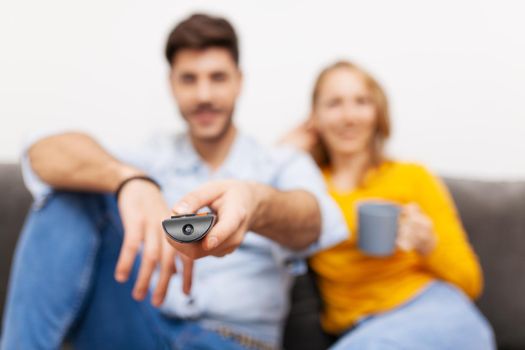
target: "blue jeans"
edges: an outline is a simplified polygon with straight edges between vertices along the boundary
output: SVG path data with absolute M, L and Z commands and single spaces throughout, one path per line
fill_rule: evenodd
M 491 327 L 486 320 L 469 299 L 456 287 L 443 282 L 433 282 L 420 294 L 405 304 L 389 312 L 365 318 L 338 340 L 331 349 L 336 350 L 348 349 L 371 350 L 391 350 L 395 349 L 418 350 L 424 349 L 433 350 L 458 350 L 476 350 L 495 349 L 495 342 Z
M 23 229 L 15 255 L 11 275 L 0 344 L 1 350 L 24 349 L 58 349 L 66 338 L 79 349 L 243 349 L 239 343 L 200 326 L 197 322 L 166 317 L 150 304 L 150 295 L 142 303 L 132 299 L 131 293 L 140 263 L 140 258 L 136 261 L 130 280 L 123 284 L 116 282 L 113 276 L 122 241 L 123 231 L 115 200 L 111 195 L 57 192 L 51 196 L 41 208 L 33 207 Z

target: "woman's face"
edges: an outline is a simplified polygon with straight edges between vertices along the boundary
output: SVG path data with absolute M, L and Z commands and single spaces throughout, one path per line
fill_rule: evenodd
M 362 75 L 358 72 L 349 68 L 336 68 L 326 74 L 320 85 L 316 104 L 314 108 L 313 115 L 316 127 L 327 148 L 330 155 L 354 155 L 358 153 L 369 152 L 376 125 L 376 108 L 373 102 L 368 88 Z

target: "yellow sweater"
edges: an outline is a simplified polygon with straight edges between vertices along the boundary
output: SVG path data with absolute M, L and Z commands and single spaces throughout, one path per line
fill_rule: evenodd
M 469 244 L 450 196 L 444 185 L 423 167 L 415 164 L 387 161 L 377 168 L 368 172 L 360 186 L 351 192 L 340 193 L 329 187 L 331 194 L 342 210 L 351 233 L 349 239 L 334 247 L 319 253 L 310 259 L 311 266 L 318 276 L 319 286 L 325 305 L 322 321 L 324 329 L 330 333 L 337 334 L 347 329 L 363 316 L 388 311 L 408 301 L 432 280 L 439 279 L 449 282 L 459 287 L 471 298 L 476 298 L 482 291 L 482 274 L 477 258 Z M 392 256 L 384 258 L 367 257 L 358 250 L 356 244 L 356 202 L 369 199 L 386 199 L 402 204 L 413 202 L 417 203 L 425 214 L 432 220 L 433 228 L 438 240 L 435 250 L 425 257 L 413 252 L 396 251 Z M 330 176 L 329 171 L 325 170 L 324 174 L 328 184 Z

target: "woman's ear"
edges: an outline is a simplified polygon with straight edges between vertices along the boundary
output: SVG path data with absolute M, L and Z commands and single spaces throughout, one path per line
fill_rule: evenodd
M 307 120 L 307 124 L 309 128 L 313 128 L 314 130 L 318 130 L 318 118 L 314 111 L 311 111 Z

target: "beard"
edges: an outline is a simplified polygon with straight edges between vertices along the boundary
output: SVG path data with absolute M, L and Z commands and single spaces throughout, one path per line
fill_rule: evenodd
M 202 142 L 214 143 L 222 139 L 230 129 L 233 123 L 233 115 L 235 106 L 233 105 L 229 108 L 221 108 L 214 104 L 209 102 L 205 103 L 201 103 L 191 109 L 185 110 L 180 109 L 181 114 L 188 124 L 190 136 Z M 199 124 L 195 119 L 202 113 L 208 113 L 214 116 L 211 128 L 213 130 L 205 130 L 206 127 Z

